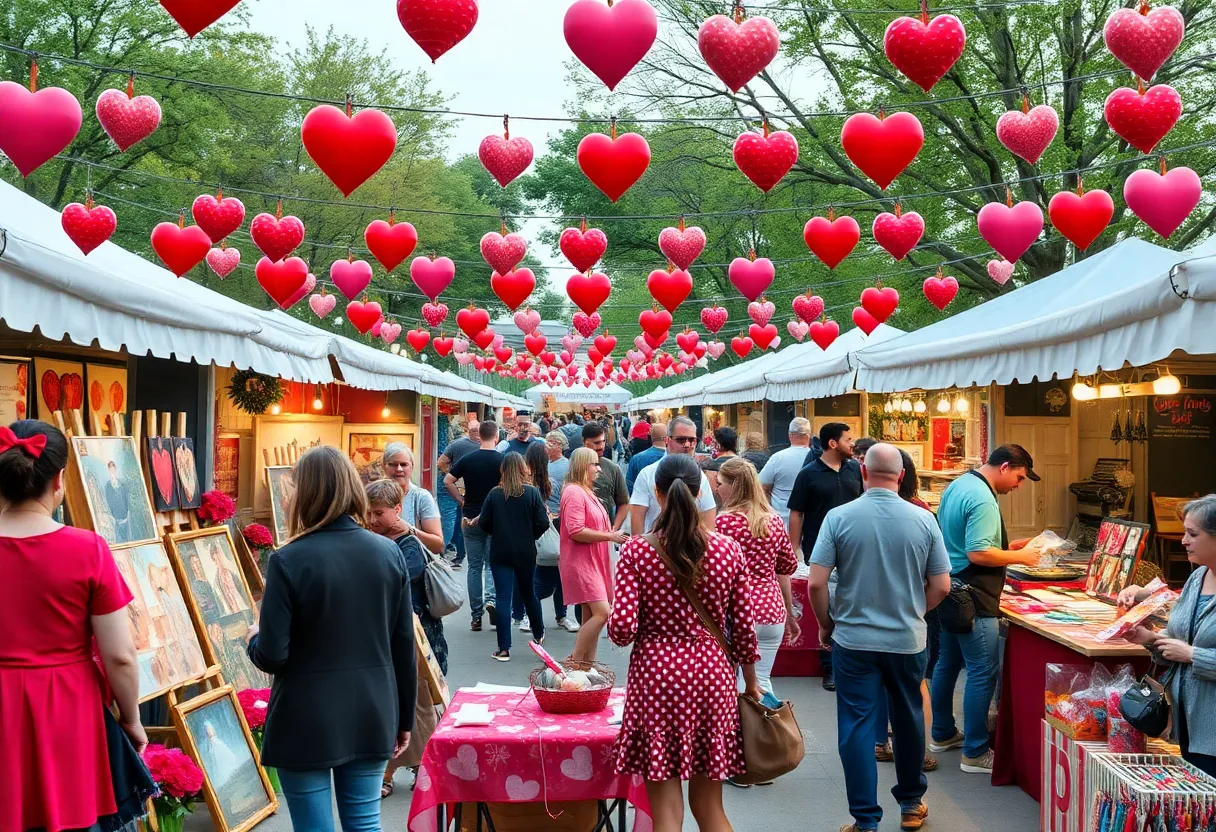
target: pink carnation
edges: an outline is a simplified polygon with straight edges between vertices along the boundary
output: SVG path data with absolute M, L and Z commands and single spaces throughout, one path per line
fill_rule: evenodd
M 201 504 L 197 511 L 199 518 L 216 524 L 225 522 L 235 514 L 235 504 L 232 498 L 220 491 L 213 490 L 204 493 L 201 498 Z
M 153 779 L 162 791 L 178 799 L 192 798 L 200 792 L 203 786 L 203 773 L 191 758 L 179 749 L 171 748 L 156 744 L 149 744 L 143 753 L 143 758 Z
M 269 529 L 263 525 L 254 523 L 244 527 L 243 534 L 246 540 L 252 545 L 259 548 L 270 546 L 273 544 L 273 538 Z
M 266 720 L 270 695 L 270 689 L 247 689 L 238 692 L 237 696 L 246 720 L 252 730 L 263 728 Z

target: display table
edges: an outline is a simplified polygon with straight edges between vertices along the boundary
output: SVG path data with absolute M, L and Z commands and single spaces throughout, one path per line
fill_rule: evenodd
M 994 750 L 993 785 L 1018 785 L 1033 798 L 1041 801 L 1045 756 L 1048 751 L 1040 724 L 1043 720 L 1047 664 L 1062 664 L 1092 666 L 1100 663 L 1113 670 L 1117 666 L 1130 663 L 1138 677 L 1149 669 L 1149 653 L 1145 648 L 1120 640 L 1105 644 L 1096 641 L 1092 634 L 1101 626 L 1047 623 L 1034 616 L 1023 615 L 1002 604 L 1002 612 L 1010 621 L 1006 643 Z
M 620 726 L 609 724 L 612 709 L 595 714 L 567 716 L 543 713 L 532 693 L 481 693 L 458 691 L 427 745 L 417 774 L 408 823 L 409 832 L 438 832 L 450 805 L 459 825 L 462 803 L 477 804 L 479 816 L 487 803 L 549 803 L 592 800 L 601 802 L 598 831 L 607 828 L 612 814 L 616 813 L 615 830 L 625 832 L 625 800 L 636 806 L 634 832 L 649 832 L 652 827 L 643 779 L 614 774 L 614 747 Z M 491 725 L 457 727 L 455 718 L 466 703 L 485 703 L 495 715 Z M 615 690 L 610 705 L 623 703 L 624 689 Z
M 791 582 L 792 607 L 801 629 L 800 638 L 792 644 L 781 644 L 772 671 L 773 677 L 809 677 L 822 675 L 819 654 L 820 650 L 818 622 L 814 614 L 809 595 L 809 580 L 805 577 L 792 577 Z

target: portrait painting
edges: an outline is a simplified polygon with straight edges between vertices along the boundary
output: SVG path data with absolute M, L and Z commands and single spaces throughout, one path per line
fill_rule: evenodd
M 415 428 L 407 428 L 401 425 L 349 424 L 343 428 L 343 447 L 357 469 L 364 484 L 386 477 L 382 461 L 383 451 L 392 442 L 402 442 L 417 453 L 417 433 Z M 413 479 L 419 483 L 420 467 L 416 464 Z
M 36 384 L 37 419 L 53 423 L 53 412 L 58 411 L 68 412 L 75 409 L 81 409 L 84 403 L 84 364 L 79 362 L 40 358 L 36 357 L 34 361 L 34 372 Z
M 272 530 L 276 547 L 280 547 L 286 544 L 289 536 L 288 523 L 288 511 L 291 500 L 294 495 L 294 483 L 291 466 L 274 466 L 266 469 L 268 480 L 272 521 Z
M 104 538 L 110 546 L 160 539 L 133 437 L 100 437 L 76 437 L 72 439 L 73 457 L 86 499 L 93 530 Z M 79 524 L 82 518 L 73 517 Z
M 239 713 L 239 705 L 233 688 L 227 685 L 174 707 L 173 718 L 186 750 L 205 774 L 204 794 L 216 828 L 222 832 L 242 832 L 252 827 L 277 808 L 277 802 L 268 780 L 258 763 L 257 752 L 247 725 Z
M 15 421 L 29 418 L 29 390 L 30 364 L 28 360 L 6 358 L 0 361 L 0 424 L 8 425 Z
M 156 511 L 171 511 L 179 507 L 172 441 L 169 437 L 147 437 L 146 442 L 150 475 L 152 486 L 152 499 Z
M 127 370 L 125 366 L 119 366 L 96 364 L 87 364 L 86 369 L 86 378 L 88 386 L 88 401 L 90 413 L 96 413 L 98 422 L 93 432 L 99 433 L 103 430 L 113 431 L 113 415 L 126 415 L 128 402 Z
M 207 635 L 203 647 L 210 661 L 221 665 L 226 680 L 238 690 L 270 687 L 270 677 L 254 666 L 246 653 L 246 633 L 257 620 L 257 610 L 250 590 L 243 575 L 227 527 L 169 534 L 169 540 L 179 578 L 191 601 L 201 629 Z
M 137 651 L 139 671 L 139 700 L 145 701 L 202 676 L 207 666 L 185 599 L 163 543 L 153 542 L 113 549 L 115 563 L 135 598 L 127 608 L 131 632 Z
M 237 501 L 239 494 L 240 466 L 240 437 L 233 435 L 221 435 L 216 438 L 215 443 L 214 488 Z
M 201 504 L 201 493 L 194 453 L 193 439 L 189 437 L 173 437 L 172 441 L 174 466 L 176 476 L 178 501 L 181 509 L 191 509 L 198 508 Z

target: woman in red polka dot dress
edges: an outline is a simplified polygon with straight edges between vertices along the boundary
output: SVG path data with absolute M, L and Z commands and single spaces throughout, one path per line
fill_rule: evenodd
M 745 771 L 738 710 L 735 664 L 741 664 L 747 692 L 759 701 L 763 695 L 754 668 L 759 656 L 751 615 L 747 566 L 736 542 L 702 527 L 696 501 L 703 475 L 691 456 L 671 455 L 659 463 L 655 484 L 661 512 L 650 536 L 661 541 L 673 568 L 669 568 L 647 538 L 634 537 L 622 548 L 617 569 L 614 607 L 608 624 L 609 637 L 619 646 L 633 643 L 621 733 L 616 748 L 616 772 L 645 778 L 656 832 L 678 832 L 682 828 L 684 800 L 681 782 L 689 781 L 689 804 L 700 829 L 730 830 L 722 804 L 722 781 Z M 731 635 L 732 655 L 727 657 L 676 583 L 688 583 L 720 627 Z

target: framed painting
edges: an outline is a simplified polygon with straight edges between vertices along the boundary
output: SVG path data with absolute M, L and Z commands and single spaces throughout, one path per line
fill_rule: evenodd
M 235 500 L 239 498 L 240 462 L 240 436 L 235 434 L 220 434 L 215 441 L 214 485 L 215 489 L 220 491 Z
M 257 610 L 226 526 L 170 534 L 166 536 L 178 577 L 190 603 L 202 647 L 209 663 L 221 665 L 227 681 L 239 690 L 270 687 L 270 677 L 252 664 L 246 652 L 246 633 L 257 620 Z
M 90 527 L 112 546 L 159 539 L 160 534 L 156 525 L 134 439 L 130 437 L 72 437 L 72 461 L 86 505 L 87 514 L 69 506 L 75 524 L 82 527 Z
M 418 463 L 418 426 L 392 425 L 370 423 L 366 424 L 345 424 L 342 431 L 342 446 L 358 470 L 362 481 L 366 484 L 386 476 L 382 463 L 383 450 L 392 442 L 403 442 L 414 452 L 416 461 L 412 479 L 414 483 L 421 485 L 421 467 Z
M 100 433 L 102 429 L 113 430 L 113 415 L 118 414 L 125 415 L 127 411 L 128 397 L 127 370 L 125 366 L 90 364 L 86 366 L 86 378 L 88 386 L 88 400 L 90 412 L 97 414 L 98 425 L 93 432 Z
M 1112 603 L 1116 602 L 1118 594 L 1132 582 L 1137 567 L 1148 542 L 1150 527 L 1145 524 L 1107 517 L 1103 519 L 1099 527 L 1095 549 L 1090 562 L 1087 576 L 1086 589 L 1089 594 Z
M 176 475 L 178 504 L 183 509 L 197 509 L 201 504 L 201 490 L 198 477 L 194 451 L 193 439 L 189 437 L 172 437 L 174 467 Z
M 289 535 L 287 514 L 291 499 L 294 495 L 294 484 L 291 466 L 273 466 L 265 469 L 270 497 L 272 528 L 276 548 L 286 545 Z
M 264 589 L 264 576 L 260 565 L 248 542 L 244 539 L 241 526 L 241 522 L 236 515 L 223 522 L 224 526 L 228 529 L 230 538 L 233 541 L 237 556 L 241 564 L 247 582 L 255 599 L 259 599 Z
M 57 410 L 68 411 L 82 408 L 84 403 L 84 363 L 36 357 L 34 361 L 34 370 L 37 383 L 37 418 L 47 422 L 53 422 L 52 414 Z
M 156 511 L 164 512 L 171 511 L 179 507 L 172 441 L 170 437 L 148 437 L 146 441 L 149 476 L 151 483 L 151 497 Z
M 16 421 L 29 418 L 29 381 L 31 362 L 27 359 L 0 357 L 0 423 L 7 426 Z
M 184 749 L 204 773 L 204 795 L 217 832 L 245 832 L 276 811 L 278 804 L 271 784 L 259 762 L 258 753 L 232 686 L 226 685 L 173 707 L 173 720 Z
M 264 470 L 269 466 L 291 464 L 291 460 L 275 460 L 275 449 L 293 446 L 302 452 L 315 445 L 327 445 L 342 449 L 343 416 L 321 416 L 290 414 L 254 416 L 253 421 L 253 505 L 255 517 L 265 518 L 270 512 L 270 499 L 268 483 Z
M 139 701 L 143 702 L 157 697 L 170 690 L 201 679 L 208 667 L 183 593 L 163 543 L 158 541 L 115 548 L 112 552 L 116 565 L 134 596 L 133 602 L 127 607 L 130 629 L 137 651 L 139 671 Z

